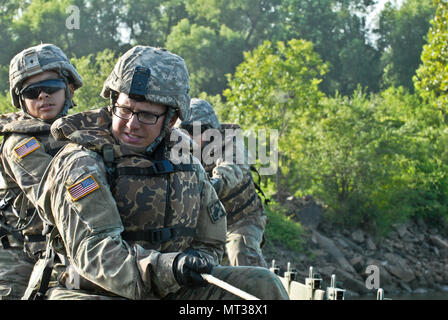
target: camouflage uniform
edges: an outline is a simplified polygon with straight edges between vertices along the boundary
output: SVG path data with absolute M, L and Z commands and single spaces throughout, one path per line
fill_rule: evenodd
M 203 129 L 217 129 L 222 137 L 222 155 L 212 163 L 208 164 L 204 162 L 204 154 L 202 158 L 202 163 L 215 187 L 217 193 L 227 212 L 228 228 L 227 234 L 226 249 L 230 264 L 234 266 L 241 265 L 268 267 L 260 250 L 267 218 L 264 211 L 263 205 L 256 191 L 247 157 L 247 150 L 242 139 L 235 139 L 234 135 L 226 134 L 226 130 L 239 131 L 241 126 L 234 124 L 220 124 L 212 106 L 206 100 L 192 99 L 190 104 L 191 108 L 190 118 L 179 123 L 181 128 L 187 128 L 191 131 L 194 122 L 199 122 Z M 225 155 L 227 151 L 233 153 L 230 162 Z M 207 144 L 202 147 L 204 151 Z
M 10 86 L 13 105 L 23 110 L 0 116 L 0 135 L 4 136 L 1 154 L 0 181 L 0 194 L 2 202 L 2 207 L 0 213 L 0 235 L 2 239 L 2 247 L 0 251 L 0 295 L 2 299 L 20 299 L 25 291 L 34 263 L 41 254 L 45 245 L 42 233 L 42 223 L 35 210 L 37 188 L 42 176 L 53 156 L 65 143 L 55 140 L 50 133 L 51 123 L 29 115 L 19 93 L 23 83 L 27 78 L 48 71 L 55 71 L 67 82 L 66 98 L 61 116 L 65 113 L 72 103 L 68 89 L 68 82 L 73 83 L 75 90 L 82 85 L 82 80 L 63 52 L 56 46 L 49 44 L 42 44 L 27 49 L 19 53 L 11 60 L 10 69 Z
M 118 142 L 110 129 L 112 118 L 110 110 L 104 108 L 66 117 L 55 122 L 52 127 L 54 137 L 71 141 L 55 158 L 50 169 L 42 181 L 43 188 L 38 200 L 45 220 L 57 228 L 58 234 L 53 241 L 53 248 L 59 254 L 67 258 L 66 268 L 58 274 L 58 285 L 49 288 L 48 299 L 126 299 L 235 298 L 210 285 L 203 289 L 192 290 L 180 286 L 175 277 L 173 263 L 178 255 L 188 249 L 194 249 L 199 256 L 216 265 L 221 261 L 224 250 L 226 231 L 225 211 L 198 160 L 188 154 L 184 155 L 180 164 L 176 164 L 170 151 L 172 144 L 167 138 L 169 134 L 162 135 L 143 152 L 138 152 Z M 184 118 L 189 105 L 188 86 L 188 74 L 183 59 L 164 50 L 148 47 L 138 46 L 131 49 L 120 58 L 104 86 L 102 97 L 114 99 L 114 93 L 121 92 L 131 95 L 135 83 L 145 88 L 145 100 L 164 104 L 177 111 L 180 117 Z M 246 276 L 266 278 L 260 288 L 251 283 L 252 291 L 259 289 L 264 298 L 288 299 L 286 292 L 277 278 L 264 270 L 243 270 Z M 239 279 L 238 270 L 225 268 L 214 270 L 236 283 Z M 139 78 L 141 71 L 150 67 L 150 78 Z

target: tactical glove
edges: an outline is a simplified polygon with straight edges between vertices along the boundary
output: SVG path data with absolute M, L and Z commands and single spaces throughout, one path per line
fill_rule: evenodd
M 203 287 L 207 285 L 207 282 L 201 277 L 200 273 L 206 273 L 210 274 L 213 268 L 213 264 L 208 261 L 204 258 L 200 257 L 194 250 L 187 250 L 176 256 L 173 265 L 173 272 L 176 280 L 181 286 L 194 287 Z

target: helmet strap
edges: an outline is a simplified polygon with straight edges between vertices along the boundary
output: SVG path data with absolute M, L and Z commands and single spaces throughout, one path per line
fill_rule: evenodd
M 146 148 L 145 152 L 148 156 L 149 155 L 153 152 L 163 139 L 168 131 L 168 128 L 169 124 L 175 113 L 175 109 L 171 107 L 169 107 L 169 109 L 163 123 L 161 131 L 158 137 Z

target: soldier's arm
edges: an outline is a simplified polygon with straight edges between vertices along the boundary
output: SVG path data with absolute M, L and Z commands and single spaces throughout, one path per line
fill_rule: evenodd
M 193 248 L 207 254 L 213 258 L 215 264 L 219 264 L 224 254 L 226 238 L 227 227 L 226 212 L 215 191 L 208 179 L 205 171 L 196 158 L 193 158 L 196 166 L 200 184 L 201 203 L 195 239 L 192 243 Z
M 222 153 L 222 158 L 217 160 L 215 168 L 213 169 L 211 179 L 219 179 L 222 181 L 218 196 L 224 198 L 233 192 L 232 191 L 243 179 L 245 175 L 250 174 L 250 168 L 247 162 L 246 150 L 243 140 L 230 138 L 224 139 L 224 147 Z M 231 152 L 231 155 L 226 155 L 226 152 Z
M 36 195 L 38 186 L 42 176 L 52 159 L 52 156 L 45 152 L 45 147 L 37 137 L 29 136 L 25 135 L 13 134 L 6 139 L 3 149 L 3 164 L 5 172 L 13 179 L 31 202 L 35 205 L 37 204 L 37 200 Z
M 108 186 L 104 166 L 100 158 L 94 152 L 72 150 L 69 145 L 68 150 L 55 159 L 40 198 L 39 203 L 48 219 L 55 224 L 63 240 L 66 252 L 70 262 L 81 276 L 109 291 L 121 296 L 132 299 L 139 299 L 149 296 L 162 297 L 171 292 L 177 291 L 180 287 L 176 281 L 172 269 L 172 263 L 178 252 L 163 254 L 154 250 L 146 250 L 137 245 L 132 247 L 122 239 L 120 235 L 124 228 L 116 205 Z

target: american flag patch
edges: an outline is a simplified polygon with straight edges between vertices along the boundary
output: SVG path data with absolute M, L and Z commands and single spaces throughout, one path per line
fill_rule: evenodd
M 99 186 L 91 174 L 89 176 L 77 183 L 72 186 L 68 187 L 68 191 L 73 201 L 76 201 L 96 190 L 99 189 Z
M 19 158 L 22 158 L 34 151 L 38 149 L 41 146 L 35 137 L 32 137 L 24 143 L 14 149 L 14 150 Z

